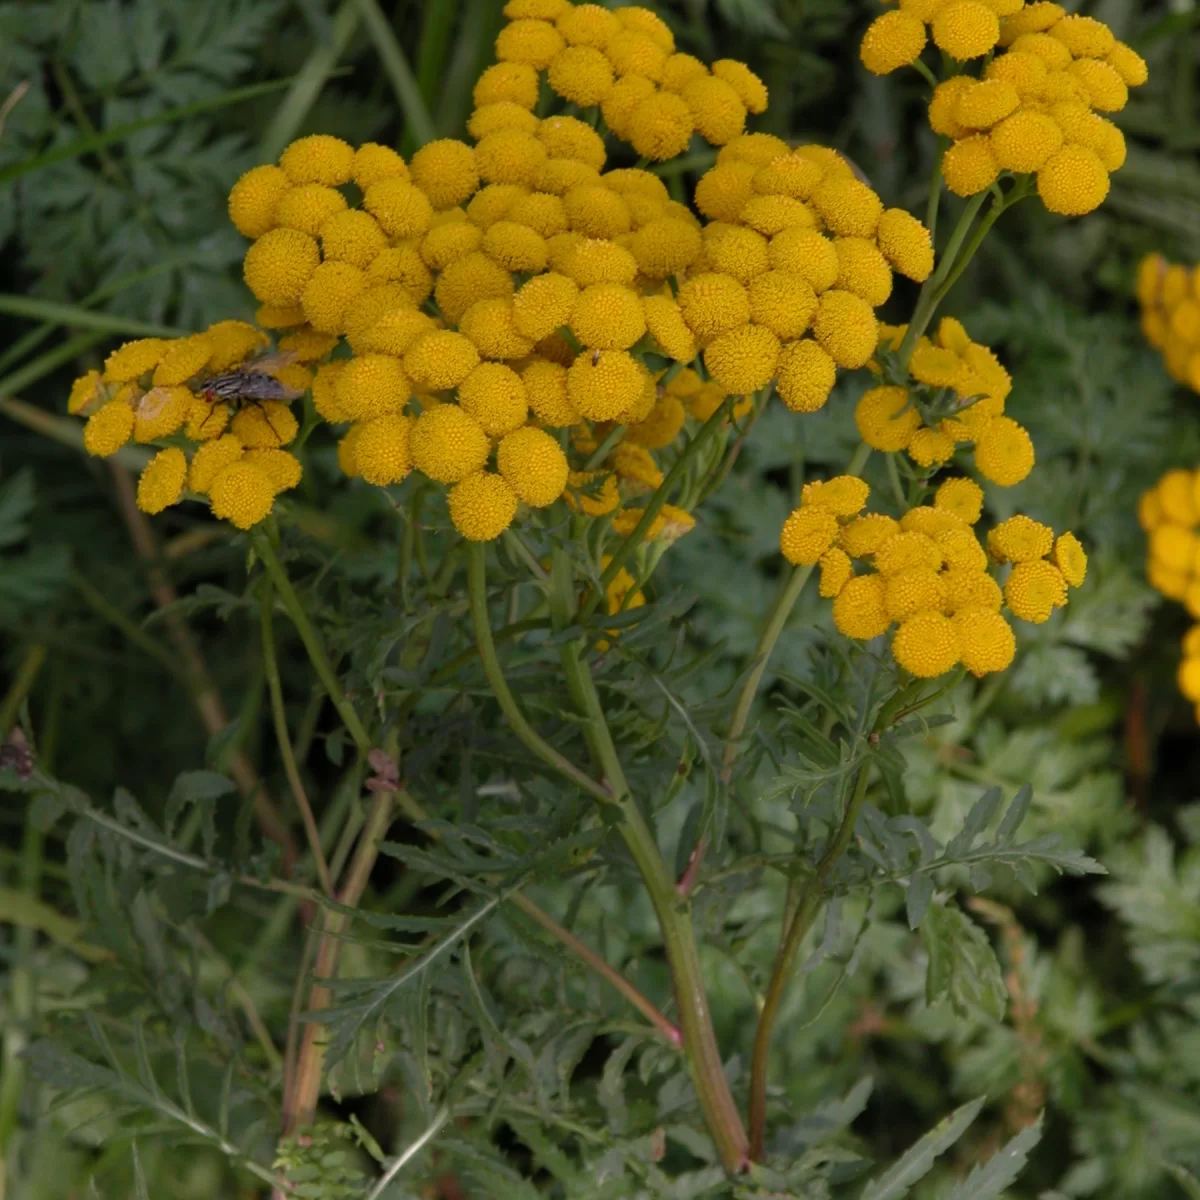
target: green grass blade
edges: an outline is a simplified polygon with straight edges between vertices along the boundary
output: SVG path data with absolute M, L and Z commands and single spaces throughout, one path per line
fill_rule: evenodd
M 359 25 L 360 15 L 357 0 L 343 0 L 333 19 L 328 42 L 317 45 L 310 54 L 276 111 L 260 142 L 260 159 L 266 162 L 274 162 L 283 150 L 295 137 Z
M 60 325 L 135 336 L 175 337 L 186 335 L 187 331 L 176 327 L 95 311 L 82 307 L 9 294 L 0 293 L 0 312 L 54 322 Z
M 500 25 L 502 0 L 467 0 L 458 37 L 444 75 L 440 98 L 436 106 L 440 136 L 461 136 L 471 107 L 474 82 L 491 59 L 493 42 Z
M 183 266 L 188 266 L 203 260 L 203 256 L 192 252 L 164 259 L 145 269 L 120 276 L 85 296 L 79 303 L 84 308 L 90 308 L 136 285 L 165 272 Z M 71 322 L 54 319 L 47 321 L 15 341 L 0 355 L 0 372 L 7 370 L 15 363 L 21 361 L 57 329 L 62 325 Z
M 0 170 L 0 185 L 48 166 L 94 152 L 125 139 L 143 130 L 184 120 L 195 115 L 245 101 L 289 86 L 293 79 L 279 79 L 246 86 L 203 101 L 165 110 L 155 116 L 117 126 L 53 149 L 26 161 L 12 164 Z
M 427 110 L 432 112 L 437 102 L 438 84 L 444 72 L 459 11 L 459 0 L 443 0 L 439 3 L 428 5 L 425 12 L 417 54 L 417 82 Z M 415 137 L 411 146 L 406 146 L 406 150 L 416 149 Z
M 419 147 L 435 139 L 436 132 L 417 81 L 392 27 L 376 0 L 357 0 L 359 11 L 394 90 L 405 119 L 406 131 Z
M 106 338 L 106 332 L 89 332 L 77 336 L 46 352 L 0 380 L 0 396 L 10 396 L 21 391 L 75 358 Z

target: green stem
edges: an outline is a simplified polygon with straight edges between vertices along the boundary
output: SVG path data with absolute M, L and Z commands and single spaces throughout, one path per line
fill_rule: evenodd
M 45 644 L 37 643 L 30 646 L 25 653 L 9 688 L 0 704 L 0 738 L 5 738 L 16 723 L 22 703 L 32 688 L 46 658 L 47 650 Z
M 800 946 L 815 920 L 830 871 L 848 847 L 867 789 L 871 763 L 869 759 L 860 767 L 853 791 L 840 824 L 813 873 L 807 879 L 791 920 L 782 939 L 755 1033 L 750 1086 L 750 1157 L 756 1161 L 762 1158 L 765 1139 L 766 1117 L 766 1091 L 770 1044 L 774 1024 Z
M 594 798 L 604 803 L 610 803 L 613 798 L 609 790 L 582 771 L 540 737 L 527 720 L 509 686 L 497 657 L 487 609 L 486 580 L 486 547 L 484 543 L 472 542 L 467 545 L 468 584 L 471 610 L 479 652 L 489 684 L 514 733 L 531 752 Z
M 942 186 L 942 162 L 945 151 L 950 143 L 950 139 L 942 135 L 938 135 L 934 169 L 931 175 L 930 185 L 927 204 L 925 224 L 929 231 L 931 241 L 935 239 Z
M 133 644 L 141 649 L 161 665 L 169 673 L 189 687 L 191 680 L 181 665 L 171 653 L 122 610 L 110 601 L 80 572 L 74 571 L 71 578 L 76 590 L 95 613 L 118 630 Z
M 700 959 L 688 902 L 676 892 L 674 881 L 652 831 L 630 791 L 591 673 L 581 660 L 582 638 L 560 646 L 560 658 L 570 693 L 581 716 L 585 719 L 585 733 L 590 747 L 620 813 L 618 828 L 643 879 L 658 919 L 679 1008 L 683 1047 L 700 1105 L 726 1171 L 734 1175 L 745 1168 L 747 1148 L 746 1135 L 727 1080 L 708 1005 Z M 551 604 L 554 625 L 562 630 L 574 620 L 574 584 L 571 564 L 561 547 L 553 554 Z
M 733 764 L 739 753 L 739 740 L 744 730 L 761 682 L 776 644 L 784 629 L 796 602 L 813 570 L 813 566 L 797 566 L 786 581 L 769 613 L 755 650 L 754 665 L 742 686 L 726 736 L 723 757 L 723 777 L 726 783 L 731 779 Z M 860 475 L 871 453 L 871 447 L 861 442 L 842 474 L 855 476 Z
M 331 898 L 334 894 L 334 887 L 322 847 L 319 831 L 301 779 L 293 750 L 287 723 L 274 637 L 272 613 L 273 603 L 270 577 L 261 584 L 260 603 L 260 618 L 263 661 L 271 702 L 274 726 L 279 750 L 296 805 L 300 813 L 319 882 L 324 893 Z
M 601 575 L 599 589 L 593 589 L 583 606 L 581 616 L 589 616 L 605 596 L 609 585 L 639 546 L 677 483 L 682 480 L 690 464 L 724 425 L 733 404 L 733 397 L 728 397 L 708 419 L 683 450 L 645 508 L 639 522 L 614 553 L 610 562 Z
M 986 191 L 974 197 L 968 203 L 953 232 L 937 268 L 922 286 L 914 313 L 898 352 L 898 356 L 901 366 L 906 369 L 918 340 L 928 326 L 940 301 L 939 290 L 954 267 L 958 253 L 973 223 L 988 195 Z
M 357 712 L 346 697 L 318 635 L 291 583 L 268 535 L 260 533 L 254 537 L 254 545 L 280 597 L 282 603 L 303 642 L 314 669 L 360 753 L 365 755 L 372 747 L 372 741 Z

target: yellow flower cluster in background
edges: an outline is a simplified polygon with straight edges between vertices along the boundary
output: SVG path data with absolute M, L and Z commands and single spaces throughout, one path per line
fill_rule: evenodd
M 697 184 L 694 203 L 707 218 L 701 255 L 690 264 L 676 302 L 664 296 L 673 323 L 678 308 L 712 378 L 732 394 L 748 394 L 775 380 L 779 397 L 795 412 L 812 412 L 823 406 L 835 382 L 837 368 L 863 367 L 874 353 L 878 326 L 874 311 L 891 297 L 894 271 L 922 283 L 934 269 L 930 232 L 904 209 L 886 209 L 878 196 L 834 150 L 808 145 L 792 151 L 780 138 L 753 133 L 727 145 Z
M 972 342 L 960 321 L 943 317 L 933 338 L 920 337 L 913 350 L 907 372 L 920 387 L 880 386 L 868 390 L 858 401 L 854 419 L 865 443 L 884 452 L 905 451 L 921 469 L 937 468 L 949 462 L 959 445 L 974 443 L 975 466 L 983 477 L 1000 486 L 1011 486 L 1027 478 L 1036 460 L 1032 441 L 1023 426 L 1003 413 L 1012 385 L 1011 378 L 988 347 Z M 880 350 L 896 351 L 903 340 L 908 326 L 884 326 L 880 330 Z M 879 373 L 881 364 L 874 362 L 871 367 Z
M 1200 621 L 1200 538 L 1196 535 L 1200 522 L 1200 472 L 1175 469 L 1168 472 L 1140 498 L 1138 513 L 1139 521 L 1148 538 L 1147 578 L 1150 585 L 1167 598 L 1181 602 L 1192 616 Z
M 1182 639 L 1181 650 L 1181 661 L 1177 673 L 1177 681 L 1180 692 L 1194 705 L 1197 722 L 1200 723 L 1200 625 L 1193 625 Z
M 573 4 L 566 0 L 510 0 L 504 11 L 509 21 L 496 40 L 497 65 L 485 71 L 477 84 L 473 136 L 482 137 L 484 124 L 490 130 L 502 114 L 486 111 L 496 104 L 515 104 L 525 110 L 533 109 L 543 79 L 558 96 L 582 109 L 599 108 L 609 129 L 648 161 L 666 161 L 686 151 L 694 133 L 721 147 L 742 134 L 748 113 L 759 114 L 767 109 L 767 89 L 743 63 L 726 59 L 708 66 L 689 54 L 677 53 L 671 29 L 651 10 L 637 6 L 604 7 L 597 4 Z
M 144 338 L 125 343 L 107 357 L 103 370 L 92 370 L 75 381 L 68 400 L 68 412 L 87 417 L 82 440 L 88 453 L 108 458 L 131 441 L 147 444 L 167 443 L 144 468 L 138 483 L 137 504 L 152 515 L 182 500 L 186 492 L 208 499 L 214 514 L 245 530 L 268 515 L 278 494 L 297 486 L 303 472 L 299 460 L 282 448 L 294 440 L 299 427 L 287 397 L 298 398 L 310 385 L 312 373 L 302 360 L 313 352 L 325 353 L 326 347 L 295 345 L 273 360 L 258 357 L 269 342 L 267 336 L 255 326 L 233 320 L 216 323 L 204 332 L 177 339 Z M 279 398 L 247 398 L 256 381 L 269 381 L 266 391 L 277 393 Z M 219 382 L 240 376 L 247 383 L 220 390 Z
M 1167 371 L 1175 381 L 1200 393 L 1200 265 L 1191 267 L 1170 263 L 1160 254 L 1149 254 L 1139 264 L 1137 276 L 1137 295 L 1141 311 L 1141 325 L 1148 342 L 1162 354 Z
M 1068 588 L 1082 585 L 1088 561 L 1081 545 L 1070 532 L 1055 538 L 1051 528 L 1019 515 L 991 529 L 985 550 L 973 528 L 982 513 L 983 491 L 967 478 L 948 478 L 936 489 L 932 504 L 913 508 L 897 520 L 882 513 L 863 513 L 870 489 L 856 477 L 842 476 L 804 486 L 800 506 L 787 518 L 781 537 L 781 550 L 791 563 L 820 567 L 820 595 L 833 598 L 834 623 L 843 636 L 866 641 L 895 629 L 891 646 L 896 663 L 918 678 L 934 678 L 961 664 L 976 677 L 1008 668 L 1015 653 L 1015 638 L 1001 608 L 1026 621 L 1042 623 L 1066 603 Z M 1003 589 L 989 571 L 989 564 L 1010 565 Z M 855 562 L 868 568 L 856 574 Z
M 1061 5 L 1043 0 L 1027 4 L 1017 0 L 900 0 L 899 7 L 882 14 L 869 28 L 859 51 L 865 67 L 880 75 L 914 63 L 927 44 L 927 24 L 934 45 L 959 62 L 987 58 L 980 75 L 956 74 L 937 85 L 928 109 L 932 130 L 952 140 L 943 158 L 942 171 L 948 189 L 961 196 L 973 196 L 990 187 L 1004 173 L 1036 176 L 1038 193 L 1048 211 L 1075 217 L 1095 210 L 1108 195 L 1110 174 L 1124 165 L 1126 150 L 1122 131 L 1100 114 L 1120 111 L 1127 103 L 1129 89 L 1147 82 L 1147 64 L 1133 49 L 1116 39 L 1106 24 L 1092 17 L 1067 13 Z

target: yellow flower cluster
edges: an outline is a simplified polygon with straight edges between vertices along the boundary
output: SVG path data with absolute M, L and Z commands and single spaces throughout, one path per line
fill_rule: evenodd
M 911 509 L 899 521 L 881 513 L 863 513 L 869 493 L 867 485 L 855 477 L 845 476 L 804 486 L 800 506 L 786 520 L 781 537 L 781 551 L 793 564 L 820 565 L 820 595 L 833 598 L 834 623 L 843 636 L 869 641 L 896 626 L 891 645 L 895 662 L 914 676 L 931 679 L 961 664 L 978 677 L 1008 668 L 1015 654 L 1015 638 L 1001 608 L 1026 621 L 1041 623 L 1066 602 L 1067 588 L 1082 585 L 1086 572 L 1086 554 L 1069 532 L 1055 539 L 1052 530 L 1025 517 L 1014 517 L 991 530 L 984 550 L 973 527 L 981 516 L 983 495 L 977 484 L 966 478 L 949 478 L 938 487 L 931 504 Z M 1012 565 L 1003 591 L 989 571 L 989 562 Z M 866 572 L 855 573 L 855 561 L 866 564 Z
M 854 369 L 866 365 L 874 352 L 878 325 L 874 310 L 888 301 L 895 272 L 922 283 L 933 270 L 933 253 L 929 231 L 905 210 L 885 208 L 877 195 L 836 152 L 820 146 L 789 147 L 781 140 L 765 134 L 749 134 L 726 145 L 696 186 L 695 203 L 708 220 L 703 229 L 703 249 L 679 289 L 676 306 L 713 379 L 731 394 L 750 394 L 774 378 L 780 398 L 795 412 L 812 412 L 825 405 L 839 367 Z
M 1200 620 L 1200 538 L 1196 535 L 1200 522 L 1200 472 L 1174 469 L 1167 472 L 1156 485 L 1141 496 L 1138 511 L 1139 521 L 1148 538 L 1147 578 L 1152 587 L 1168 598 L 1183 603 L 1190 615 Z
M 1200 723 L 1200 625 L 1193 625 L 1182 639 L 1182 653 L 1180 665 L 1177 672 L 1177 681 L 1180 692 L 1194 705 L 1197 722 Z
M 281 448 L 294 440 L 299 428 L 286 397 L 298 397 L 310 384 L 312 373 L 302 360 L 327 352 L 324 343 L 297 344 L 275 359 L 256 358 L 268 343 L 267 335 L 253 325 L 231 320 L 219 322 L 203 332 L 177 339 L 143 338 L 123 344 L 107 357 L 103 371 L 92 370 L 75 381 L 68 400 L 68 411 L 87 418 L 82 437 L 87 452 L 107 458 L 131 441 L 154 445 L 170 440 L 146 465 L 138 482 L 137 503 L 142 510 L 153 515 L 182 500 L 186 491 L 207 498 L 215 515 L 245 530 L 268 516 L 277 495 L 298 485 L 302 471 L 299 459 Z M 274 382 L 280 398 L 249 398 L 235 386 L 230 393 L 215 385 L 239 373 L 245 379 Z
M 1191 268 L 1178 264 L 1170 264 L 1159 254 L 1149 254 L 1140 262 L 1137 274 L 1137 294 L 1141 311 L 1141 325 L 1147 340 L 1154 348 L 1161 351 L 1167 371 L 1176 382 L 1200 393 L 1200 265 Z
M 475 89 L 474 137 L 512 113 L 492 111 L 496 105 L 511 105 L 527 112 L 535 107 L 543 78 L 554 93 L 584 111 L 599 109 L 609 130 L 647 160 L 663 161 L 684 153 L 695 133 L 714 145 L 723 146 L 743 132 L 748 113 L 760 114 L 767 108 L 767 91 L 760 79 L 741 62 L 720 59 L 709 67 L 689 54 L 678 53 L 669 27 L 651 10 L 638 6 L 605 7 L 595 3 L 573 4 L 566 0 L 510 0 L 504 11 L 509 20 L 496 39 L 497 65 L 484 71 Z
M 948 188 L 960 196 L 976 195 L 991 186 L 1002 174 L 1036 175 L 1038 192 L 1047 210 L 1071 217 L 1091 212 L 1103 202 L 1109 190 L 1109 175 L 1124 165 L 1126 150 L 1122 132 L 1101 114 L 1123 110 L 1130 88 L 1147 82 L 1147 65 L 1133 49 L 1116 39 L 1106 24 L 1090 16 L 1068 15 L 1061 5 L 1043 0 L 1027 4 L 1019 0 L 900 0 L 898 8 L 882 14 L 869 28 L 859 51 L 863 62 L 874 73 L 885 74 L 915 61 L 927 45 L 926 25 L 936 46 L 959 61 L 989 56 L 981 75 L 955 74 L 937 86 L 928 109 L 932 130 L 953 140 L 943 157 L 942 170 Z
M 1200 620 L 1200 538 L 1196 529 L 1200 524 L 1200 471 L 1174 469 L 1165 473 L 1155 486 L 1141 495 L 1138 511 L 1139 522 L 1148 536 L 1147 578 L 1152 587 L 1169 599 L 1180 602 L 1194 619 Z M 1197 706 L 1197 718 L 1200 722 L 1200 626 L 1194 626 L 1184 638 L 1182 659 L 1177 676 L 1178 686 L 1184 697 Z
M 907 371 L 919 386 L 877 386 L 865 392 L 855 410 L 856 425 L 865 443 L 884 452 L 905 451 L 918 466 L 932 470 L 950 461 L 959 445 L 974 443 L 975 466 L 983 477 L 1000 486 L 1011 486 L 1027 478 L 1034 464 L 1034 446 L 1026 430 L 1003 411 L 1012 386 L 1011 378 L 988 347 L 972 342 L 962 324 L 953 318 L 943 318 L 933 338 L 921 337 L 914 348 Z M 881 326 L 879 347 L 883 352 L 898 350 L 908 326 Z M 878 360 L 872 364 L 874 371 L 882 370 Z

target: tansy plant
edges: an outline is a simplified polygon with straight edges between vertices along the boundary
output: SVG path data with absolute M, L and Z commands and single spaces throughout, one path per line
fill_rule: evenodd
M 409 1021 L 397 991 L 501 908 L 521 913 L 613 987 L 658 1039 L 638 1061 L 647 1080 L 679 1056 L 689 1077 L 668 1105 L 702 1119 L 689 1134 L 666 1132 L 682 1171 L 709 1169 L 714 1190 L 831 1195 L 850 1149 L 816 1160 L 771 1088 L 771 1037 L 798 959 L 828 903 L 859 888 L 905 888 L 910 922 L 955 909 L 933 882 L 981 837 L 997 807 L 988 797 L 957 841 L 938 850 L 902 809 L 902 739 L 920 731 L 924 712 L 964 677 L 1005 671 L 1017 650 L 1011 620 L 1044 624 L 1086 578 L 1087 559 L 1078 539 L 1019 514 L 987 527 L 983 481 L 1004 489 L 1036 469 L 1031 437 L 1004 409 L 1013 383 L 993 353 L 938 309 L 1002 211 L 1035 189 L 1050 211 L 1075 216 L 1099 206 L 1125 149 L 1106 118 L 1146 76 L 1143 63 L 1098 21 L 1022 0 L 903 0 L 870 25 L 860 57 L 877 74 L 914 65 L 931 83 L 930 122 L 943 141 L 924 219 L 884 204 L 853 163 L 833 150 L 751 131 L 768 92 L 745 64 L 678 53 L 670 26 L 645 7 L 509 0 L 493 64 L 476 81 L 468 141 L 434 140 L 411 155 L 320 134 L 300 139 L 235 182 L 228 213 L 248 245 L 243 278 L 259 304 L 255 325 L 226 320 L 188 338 L 127 342 L 71 389 L 89 453 L 109 457 L 131 441 L 156 447 L 138 482 L 137 505 L 148 514 L 194 499 L 247 534 L 266 646 L 277 608 L 291 620 L 361 762 L 373 769 L 365 825 L 349 820 L 333 862 L 299 788 L 316 885 L 279 879 L 315 904 L 313 959 L 301 966 L 284 1069 L 275 1183 L 283 1195 L 310 1177 L 324 1143 L 308 1134 L 323 1089 L 357 1044 Z M 732 696 L 687 698 L 678 605 L 654 590 L 655 569 L 671 544 L 694 527 L 768 403 L 805 418 L 828 404 L 841 376 L 860 392 L 852 414 L 862 442 L 840 476 L 808 482 L 780 532 L 783 582 Z M 694 919 L 695 899 L 752 848 L 735 813 L 754 814 L 767 758 L 810 772 L 796 827 L 751 838 L 787 881 L 776 952 L 745 1035 L 719 1046 Z M 399 599 L 367 616 L 357 600 L 319 620 L 290 578 L 294 488 L 333 445 L 346 488 L 369 489 L 402 520 L 396 546 Z M 377 925 L 429 937 L 398 976 L 330 987 L 351 920 L 396 807 L 418 826 L 430 850 L 383 846 L 481 898 L 448 933 L 443 919 Z M 622 872 L 622 888 L 644 887 L 656 920 L 669 981 L 648 996 L 525 894 L 538 869 Z M 495 1059 L 490 1001 L 480 995 L 474 1030 L 456 1027 L 415 1103 L 428 1120 L 412 1144 L 384 1164 L 373 1198 L 440 1144 L 452 1164 L 462 1148 L 450 1133 L 504 1110 L 505 1072 L 535 1070 L 511 1044 Z M 809 748 L 756 746 L 753 716 L 765 670 L 812 573 L 832 610 L 828 679 L 794 720 Z M 486 758 L 499 775 L 456 826 L 420 766 L 421 729 L 485 710 L 492 715 Z M 949 1142 L 923 1143 L 861 1195 L 894 1196 Z M 640 1194 L 669 1195 L 662 1149 L 603 1169 L 639 1179 Z M 980 1197 L 999 1194 L 1037 1137 L 1033 1126 L 1015 1141 Z M 880 323 L 898 275 L 920 287 L 906 323 Z M 935 256 L 942 187 L 968 200 Z M 1020 802 L 988 844 L 1019 860 Z M 715 148 L 689 196 L 673 160 Z M 1034 856 L 1062 870 L 1089 866 L 1046 842 Z M 570 1153 L 595 1173 L 600 1162 L 582 1133 Z M 929 41 L 940 51 L 940 78 L 921 57 Z M 532 842 L 526 817 L 550 813 Z M 289 735 L 273 692 L 281 750 Z

